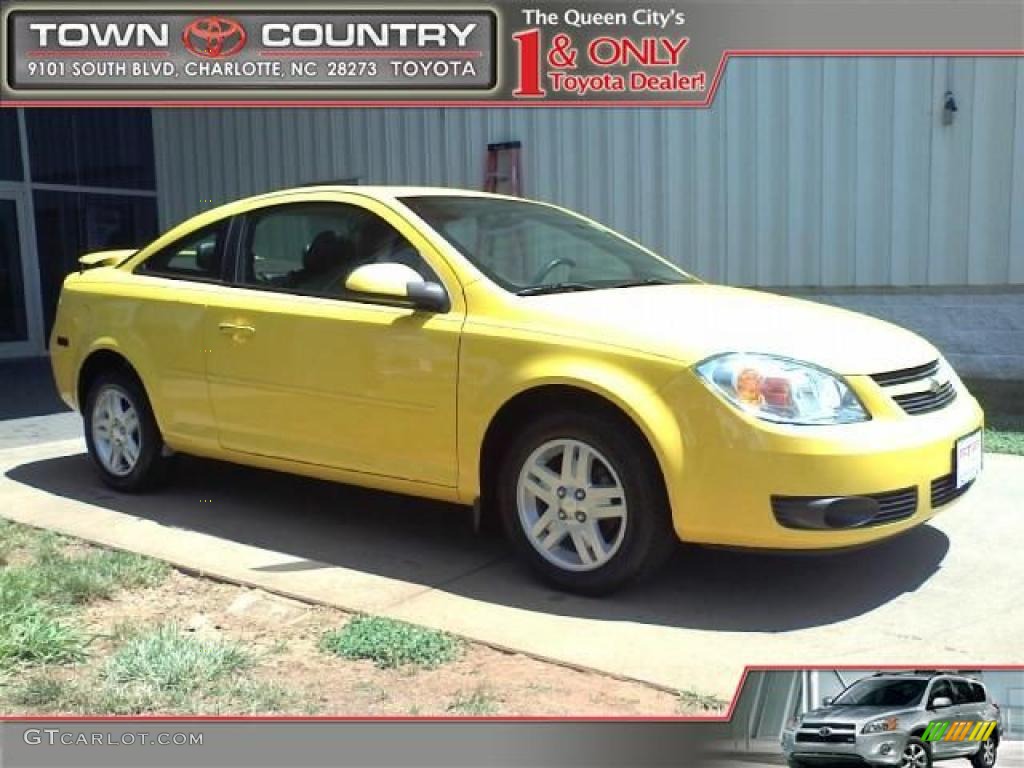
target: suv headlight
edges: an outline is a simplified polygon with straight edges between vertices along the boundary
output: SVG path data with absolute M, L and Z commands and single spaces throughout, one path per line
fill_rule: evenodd
M 889 717 L 876 720 L 867 723 L 862 730 L 862 734 L 870 734 L 884 732 L 895 731 L 898 726 L 898 720 L 894 717 Z
M 710 358 L 697 365 L 695 371 L 708 386 L 737 407 L 767 421 L 786 424 L 803 425 L 843 424 L 867 421 L 870 416 L 857 397 L 841 377 L 814 365 L 777 356 L 751 353 L 729 353 Z

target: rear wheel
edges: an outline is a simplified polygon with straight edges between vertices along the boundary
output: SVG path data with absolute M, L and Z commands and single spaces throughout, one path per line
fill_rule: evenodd
M 986 741 L 981 744 L 977 752 L 971 758 L 971 762 L 975 768 L 991 768 L 996 765 L 997 755 L 997 743 L 994 736 L 990 736 Z
M 588 414 L 545 416 L 524 430 L 507 451 L 499 475 L 498 501 L 505 533 L 528 563 L 545 580 L 561 589 L 588 594 L 604 594 L 657 569 L 672 551 L 675 539 L 659 469 L 650 457 L 649 449 L 629 426 L 610 418 Z
M 164 443 L 145 392 L 135 378 L 125 371 L 110 371 L 100 374 L 90 386 L 83 411 L 86 441 L 89 453 L 104 482 L 115 489 L 123 491 L 140 491 L 163 480 L 167 470 L 168 458 L 163 455 Z

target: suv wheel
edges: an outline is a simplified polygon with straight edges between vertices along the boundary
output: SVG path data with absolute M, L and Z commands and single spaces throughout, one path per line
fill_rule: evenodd
M 587 594 L 604 594 L 656 569 L 667 559 L 677 540 L 672 526 L 659 469 L 649 458 L 649 450 L 639 437 L 612 419 L 590 414 L 551 414 L 526 427 L 506 453 L 499 474 L 498 503 L 504 530 L 519 552 L 545 580 L 562 589 Z
M 89 390 L 83 410 L 85 434 L 88 451 L 104 482 L 119 491 L 138 491 L 155 484 L 164 477 L 168 460 L 163 454 L 164 444 L 144 390 L 134 377 L 121 371 L 111 371 L 99 375 Z
M 971 758 L 971 762 L 975 768 L 991 768 L 996 764 L 997 754 L 997 744 L 994 736 L 990 736 L 986 741 L 982 743 L 978 750 Z
M 901 761 L 901 768 L 931 768 L 932 762 L 930 751 L 925 743 L 919 738 L 913 737 L 908 740 L 904 748 Z

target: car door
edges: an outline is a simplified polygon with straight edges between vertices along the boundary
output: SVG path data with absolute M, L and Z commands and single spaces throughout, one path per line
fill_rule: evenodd
M 969 740 L 979 722 L 985 719 L 982 707 L 978 702 L 972 690 L 969 681 L 962 679 L 951 680 L 954 693 L 954 703 L 957 709 L 957 716 L 959 720 L 973 723 L 965 738 L 961 743 L 961 754 L 973 754 L 977 747 L 977 743 Z
M 157 418 L 166 440 L 181 450 L 201 449 L 216 442 L 216 429 L 207 392 L 205 346 L 202 342 L 207 306 L 215 294 L 223 290 L 224 270 L 223 257 L 229 234 L 229 219 L 223 219 L 193 231 L 158 250 L 134 268 L 132 280 L 121 287 L 116 298 L 109 299 L 95 311 L 105 313 L 99 327 L 107 327 L 143 377 Z
M 958 713 L 950 680 L 946 678 L 939 678 L 932 681 L 927 701 L 931 721 L 949 722 L 949 729 L 954 728 L 954 723 L 959 722 Z M 948 757 L 956 753 L 950 741 L 941 740 L 930 743 L 932 754 L 934 758 Z M 953 706 L 938 709 L 933 705 L 937 698 L 947 698 L 953 702 Z
M 456 486 L 456 390 L 459 341 L 464 316 L 460 285 L 431 250 L 428 241 L 381 203 L 358 196 L 339 196 L 333 201 L 301 199 L 252 211 L 245 216 L 237 239 L 235 289 L 223 292 L 209 314 L 205 337 L 209 351 L 207 377 L 221 445 L 230 450 L 449 487 Z M 446 288 L 452 301 L 449 312 L 430 312 L 345 292 L 345 277 L 357 265 L 374 261 L 405 263 Z

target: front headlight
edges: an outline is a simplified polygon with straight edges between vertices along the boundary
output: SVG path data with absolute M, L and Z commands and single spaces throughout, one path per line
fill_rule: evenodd
M 734 405 L 762 419 L 777 423 L 806 425 L 842 424 L 866 421 L 871 418 L 854 393 L 840 377 L 826 370 L 810 364 L 775 356 L 751 353 L 730 353 L 710 358 L 699 364 L 695 370 L 704 382 Z
M 898 726 L 898 720 L 894 717 L 890 717 L 872 721 L 866 724 L 862 730 L 862 734 L 870 734 L 884 732 L 895 731 Z

